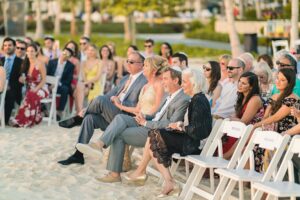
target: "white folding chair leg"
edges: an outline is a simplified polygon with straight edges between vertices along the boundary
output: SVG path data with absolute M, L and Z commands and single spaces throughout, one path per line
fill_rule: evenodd
M 227 177 L 223 176 L 221 176 L 220 179 L 220 181 L 217 187 L 215 192 L 214 193 L 213 200 L 219 200 L 221 197 L 225 188 L 227 185 L 229 179 Z
M 243 181 L 239 181 L 239 198 L 240 200 L 244 200 L 244 192 Z
M 5 118 L 4 114 L 5 110 L 4 112 L 4 108 L 3 111 L 0 111 L 1 113 L 0 120 L 1 118 L 1 128 L 3 128 L 4 130 L 5 126 L 5 121 L 4 116 Z
M 212 168 L 209 169 L 210 179 L 210 187 L 211 193 L 214 193 L 215 189 L 214 174 L 214 169 Z
M 229 183 L 224 192 L 221 199 L 224 200 L 228 200 L 231 195 L 232 191 L 233 191 L 235 186 L 237 182 L 233 180 L 230 180 Z
M 190 163 L 186 160 L 184 160 L 185 164 L 186 178 L 187 179 L 188 178 L 190 173 L 189 170 L 189 165 Z

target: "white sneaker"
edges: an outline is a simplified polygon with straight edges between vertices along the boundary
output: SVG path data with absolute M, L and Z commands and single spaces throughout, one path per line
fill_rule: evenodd
M 95 157 L 101 159 L 103 155 L 102 149 L 96 147 L 98 146 L 91 144 L 85 144 L 79 143 L 77 144 L 76 145 L 76 149 L 82 153 L 86 155 L 91 155 L 89 156 Z

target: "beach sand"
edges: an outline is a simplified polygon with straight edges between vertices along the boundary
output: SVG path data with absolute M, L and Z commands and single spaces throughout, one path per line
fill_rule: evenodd
M 96 199 L 103 200 L 148 200 L 155 199 L 156 195 L 160 192 L 161 184 L 158 184 L 158 178 L 152 175 L 150 175 L 145 185 L 141 187 L 135 187 L 120 183 L 101 183 L 94 178 L 97 176 L 104 176 L 107 172 L 105 169 L 106 163 L 99 159 L 86 157 L 84 166 L 75 164 L 67 166 L 63 166 L 57 163 L 57 161 L 64 159 L 71 155 L 74 151 L 74 147 L 78 137 L 79 127 L 71 129 L 64 129 L 54 125 L 49 127 L 44 124 L 30 128 L 10 128 L 0 129 L 1 138 L 0 139 L 0 200 L 23 200 L 32 199 L 36 200 L 51 199 L 65 200 L 63 199 L 82 200 Z M 93 141 L 101 135 L 101 131 L 97 130 L 92 139 Z M 174 197 L 169 197 L 165 199 L 177 199 Z M 199 199 L 198 197 L 193 199 Z

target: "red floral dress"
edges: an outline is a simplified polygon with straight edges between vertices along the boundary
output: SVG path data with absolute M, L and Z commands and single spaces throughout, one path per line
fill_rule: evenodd
M 48 97 L 49 93 L 46 85 L 42 88 L 37 91 L 38 92 L 33 92 L 32 89 L 36 88 L 41 81 L 42 79 L 40 71 L 35 67 L 34 68 L 30 76 L 29 73 L 26 78 L 27 87 L 25 97 L 23 102 L 19 110 L 17 115 L 14 120 L 14 124 L 17 126 L 22 127 L 31 127 L 35 125 L 35 124 L 39 124 L 42 120 L 41 109 L 41 99 Z

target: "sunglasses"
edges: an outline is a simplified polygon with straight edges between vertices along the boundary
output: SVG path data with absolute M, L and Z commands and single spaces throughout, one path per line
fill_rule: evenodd
M 145 48 L 151 48 L 153 46 L 151 45 L 144 45 Z
M 204 65 L 203 68 L 204 71 L 211 71 L 211 68 L 208 68 L 208 67 Z
M 142 63 L 140 62 L 132 61 L 130 60 L 126 60 L 126 63 L 129 64 Z
M 240 68 L 240 67 L 227 66 L 226 70 L 227 68 L 227 70 L 232 71 L 232 70 Z
M 276 61 L 276 65 L 280 66 L 281 67 L 287 67 L 292 66 L 290 64 L 286 64 L 279 62 L 281 61 Z
M 24 51 L 26 49 L 23 47 L 16 47 L 16 49 Z

